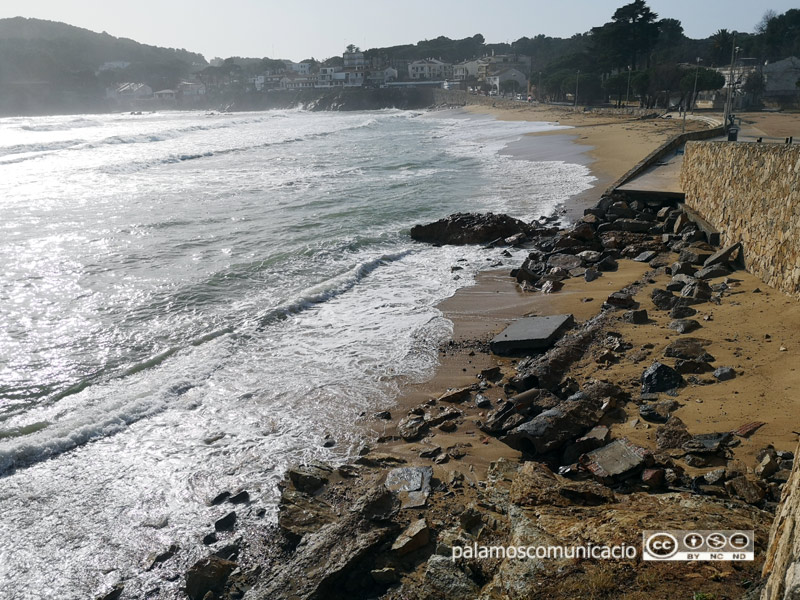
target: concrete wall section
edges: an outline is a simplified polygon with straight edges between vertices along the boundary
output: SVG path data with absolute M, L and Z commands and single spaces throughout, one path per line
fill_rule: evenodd
M 686 146 L 680 181 L 686 195 L 686 204 L 698 212 L 721 233 L 723 246 L 742 241 L 746 268 L 769 285 L 795 296 L 800 296 L 800 147 L 790 145 L 723 142 L 688 142 Z

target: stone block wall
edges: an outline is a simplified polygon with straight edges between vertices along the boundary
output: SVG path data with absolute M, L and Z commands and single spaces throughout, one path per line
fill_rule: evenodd
M 793 145 L 728 142 L 687 142 L 681 175 L 681 183 L 686 195 L 686 204 L 698 212 L 721 233 L 722 245 L 743 242 L 745 267 L 768 285 L 800 298 L 800 146 Z
M 777 600 L 794 599 L 800 597 L 800 457 L 800 445 L 798 447 L 791 476 L 784 488 L 783 496 L 771 529 L 769 544 L 762 574 L 766 581 L 760 600 Z

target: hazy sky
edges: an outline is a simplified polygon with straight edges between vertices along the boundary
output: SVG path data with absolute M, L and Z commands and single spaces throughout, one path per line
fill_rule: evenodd
M 452 38 L 462 38 L 482 32 L 488 42 L 510 42 L 522 37 L 543 34 L 555 37 L 568 37 L 609 21 L 616 8 L 625 4 L 626 0 L 422 0 L 356 2 L 349 0 L 140 0 L 130 2 L 48 0 L 1 0 L 0 18 L 17 16 L 32 17 L 58 21 L 154 45 L 183 48 L 204 54 L 206 58 L 235 56 L 286 58 L 296 60 L 312 57 L 322 59 L 340 53 L 349 42 L 364 48 L 412 43 L 442 35 Z M 751 32 L 768 8 L 780 13 L 799 5 L 796 0 L 666 0 L 649 0 L 648 5 L 663 18 L 675 18 L 682 22 L 686 35 L 693 38 L 707 37 L 720 28 Z

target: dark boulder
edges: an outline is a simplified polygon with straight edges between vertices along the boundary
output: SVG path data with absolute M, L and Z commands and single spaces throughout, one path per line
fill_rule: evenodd
M 696 278 L 703 280 L 711 279 L 719 277 L 723 277 L 731 274 L 732 270 L 725 265 L 726 264 L 718 263 L 703 268 L 695 273 Z
M 735 378 L 736 374 L 733 368 L 729 367 L 720 367 L 715 370 L 713 374 L 716 379 L 720 381 L 726 381 Z
M 191 600 L 203 600 L 207 593 L 220 594 L 224 591 L 225 584 L 230 574 L 238 567 L 237 563 L 222 559 L 213 555 L 196 562 L 186 573 L 186 592 Z
M 677 358 L 687 360 L 696 360 L 706 362 L 714 362 L 715 359 L 705 350 L 705 346 L 709 345 L 710 341 L 697 338 L 688 337 L 678 339 L 671 343 L 665 348 L 664 357 Z
M 529 235 L 534 229 L 523 221 L 502 214 L 484 213 L 456 213 L 428 225 L 417 225 L 411 228 L 410 232 L 412 239 L 428 243 L 458 245 L 488 243 L 500 238 L 505 239 L 520 233 Z
M 651 393 L 664 392 L 675 389 L 682 386 L 685 382 L 680 374 L 672 368 L 657 361 L 655 361 L 642 375 L 642 394 Z
M 673 308 L 678 300 L 678 298 L 671 292 L 658 288 L 654 288 L 651 294 L 651 298 L 657 309 L 664 310 L 669 310 Z
M 667 327 L 681 334 L 690 333 L 702 327 L 698 321 L 691 319 L 677 319 L 670 322 Z

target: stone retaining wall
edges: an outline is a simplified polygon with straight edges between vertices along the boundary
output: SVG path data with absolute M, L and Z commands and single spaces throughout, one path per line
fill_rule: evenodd
M 762 573 L 767 579 L 760 600 L 775 600 L 794 599 L 800 597 L 800 458 L 800 445 L 798 447 L 791 476 L 785 486 L 781 503 L 772 526 L 767 554 Z
M 721 244 L 727 245 L 742 241 L 746 268 L 769 285 L 795 296 L 800 296 L 800 147 L 790 145 L 724 142 L 688 142 L 686 146 L 680 181 L 686 195 L 686 204 L 698 212 L 721 233 Z

